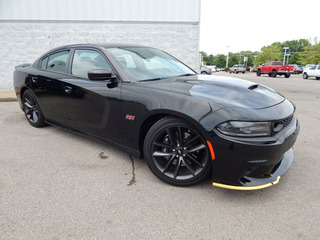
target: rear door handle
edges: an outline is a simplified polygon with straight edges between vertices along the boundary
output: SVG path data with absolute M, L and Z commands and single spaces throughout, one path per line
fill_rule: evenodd
M 71 93 L 72 91 L 72 87 L 70 86 L 64 86 L 64 89 L 66 93 Z

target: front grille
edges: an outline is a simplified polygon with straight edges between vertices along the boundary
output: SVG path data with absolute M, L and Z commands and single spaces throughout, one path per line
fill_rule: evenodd
M 272 131 L 273 129 L 273 134 L 275 134 L 279 132 L 283 129 L 287 127 L 291 123 L 293 119 L 293 115 L 290 115 L 290 116 L 286 118 L 281 120 L 275 121 L 272 123 L 273 128 Z

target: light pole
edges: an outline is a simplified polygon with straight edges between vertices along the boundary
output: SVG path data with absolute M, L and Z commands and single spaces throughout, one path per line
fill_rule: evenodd
M 255 64 L 257 56 L 256 55 L 252 56 L 254 57 L 254 68 L 256 65 Z
M 287 53 L 286 53 L 289 48 L 290 47 L 283 47 L 283 48 L 285 51 L 284 55 L 284 59 L 283 63 L 286 64 L 286 59 Z
M 227 54 L 226 65 L 226 69 L 228 66 L 228 60 L 229 48 L 230 46 L 228 44 L 227 49 Z

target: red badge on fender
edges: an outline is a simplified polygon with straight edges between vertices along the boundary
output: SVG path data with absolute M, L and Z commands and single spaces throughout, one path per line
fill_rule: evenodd
M 134 120 L 135 118 L 135 116 L 127 114 L 126 117 L 127 120 Z

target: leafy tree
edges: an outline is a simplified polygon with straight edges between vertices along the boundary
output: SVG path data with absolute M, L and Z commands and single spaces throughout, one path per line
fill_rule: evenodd
M 258 64 L 262 64 L 268 61 L 281 61 L 283 60 L 282 47 L 280 42 L 276 42 L 268 46 L 266 46 L 262 48 L 262 52 L 259 55 L 256 60 L 256 65 Z
M 215 65 L 219 68 L 225 68 L 226 64 L 226 56 L 222 54 L 220 54 L 216 56 L 216 63 Z
M 300 62 L 302 65 L 311 64 L 311 63 L 315 64 L 319 64 L 320 62 L 320 43 L 312 46 L 307 46 L 302 49 L 304 50 L 300 55 Z

